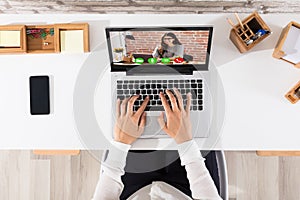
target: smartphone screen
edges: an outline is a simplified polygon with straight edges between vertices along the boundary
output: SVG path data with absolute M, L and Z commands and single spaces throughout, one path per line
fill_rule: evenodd
M 49 76 L 31 76 L 30 79 L 30 111 L 32 115 L 37 115 L 50 114 L 50 109 L 49 80 Z

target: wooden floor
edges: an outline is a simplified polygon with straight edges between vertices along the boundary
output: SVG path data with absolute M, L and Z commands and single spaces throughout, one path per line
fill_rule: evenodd
M 249 152 L 244 151 L 240 152 L 225 152 L 227 162 L 229 182 L 229 196 L 231 199 L 242 200 L 300 200 L 300 192 L 299 188 L 300 182 L 300 156 L 296 157 L 265 157 L 257 156 L 255 152 Z
M 87 151 L 81 151 L 80 156 L 39 156 L 33 155 L 31 151 L 1 151 L 0 152 L 0 200 L 88 200 L 92 197 L 99 175 L 100 163 L 95 159 L 93 155 Z M 300 157 L 260 157 L 256 156 L 255 152 L 226 152 L 229 180 L 229 194 L 230 200 L 300 200 L 300 192 L 299 188 L 300 182 Z M 99 151 L 99 155 L 103 152 Z
M 34 155 L 29 151 L 0 151 L 0 199 L 3 200 L 87 200 L 91 199 L 99 176 L 100 163 L 87 151 L 81 151 L 80 156 L 38 156 Z

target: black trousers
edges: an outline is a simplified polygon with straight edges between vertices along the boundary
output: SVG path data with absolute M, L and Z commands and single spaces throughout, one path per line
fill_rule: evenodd
M 154 181 L 162 181 L 176 188 L 188 196 L 192 198 L 191 193 L 189 182 L 187 178 L 187 174 L 185 168 L 181 166 L 181 162 L 177 151 L 129 151 L 127 158 L 125 170 L 125 174 L 121 177 L 124 185 L 124 188 L 120 197 L 121 200 L 125 200 L 130 197 L 133 193 L 142 188 L 150 184 Z M 218 170 L 215 156 L 214 152 L 211 152 L 205 156 L 206 160 L 206 165 L 214 181 L 216 186 L 219 191 L 219 181 Z

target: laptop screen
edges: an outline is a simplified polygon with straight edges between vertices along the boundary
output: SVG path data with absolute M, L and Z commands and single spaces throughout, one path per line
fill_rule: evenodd
M 124 71 L 139 66 L 147 68 L 152 67 L 161 67 L 166 66 L 174 68 L 178 70 L 186 70 L 187 68 L 193 70 L 208 70 L 209 59 L 211 44 L 212 33 L 213 29 L 210 25 L 206 27 L 153 27 L 131 28 L 106 28 L 106 32 L 108 48 L 110 58 L 111 68 L 112 71 Z

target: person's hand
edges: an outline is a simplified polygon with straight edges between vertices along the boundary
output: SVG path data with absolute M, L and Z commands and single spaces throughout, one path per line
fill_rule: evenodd
M 162 54 L 163 52 L 163 47 L 160 45 L 158 45 L 157 48 L 158 53 Z
M 146 121 L 146 114 L 144 111 L 149 101 L 149 98 L 147 97 L 142 104 L 139 109 L 135 112 L 133 110 L 133 106 L 135 101 L 138 99 L 139 95 L 135 95 L 130 98 L 126 98 L 121 103 L 120 99 L 117 100 L 116 109 L 116 122 L 114 130 L 114 140 L 123 143 L 127 144 L 131 144 L 143 133 Z
M 163 93 L 161 91 L 160 96 L 163 106 L 165 110 L 167 120 L 165 123 L 164 118 L 164 113 L 162 112 L 158 119 L 158 122 L 163 130 L 171 137 L 174 138 L 177 144 L 180 144 L 184 142 L 188 141 L 192 139 L 192 127 L 190 117 L 191 94 L 192 93 L 187 93 L 187 103 L 186 108 L 184 108 L 183 101 L 182 97 L 179 91 L 175 87 L 174 92 L 176 96 L 176 97 L 173 95 L 171 91 L 167 90 L 166 91 L 166 92 L 170 99 L 172 108 L 169 105 Z

